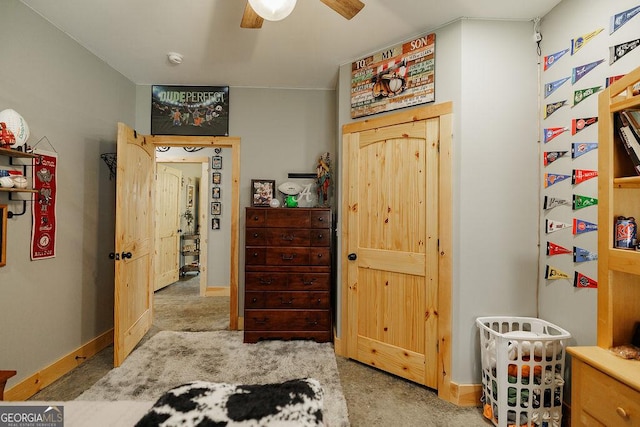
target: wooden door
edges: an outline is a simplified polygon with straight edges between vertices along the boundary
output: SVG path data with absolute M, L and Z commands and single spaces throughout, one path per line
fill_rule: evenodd
M 344 252 L 348 257 L 346 264 L 347 284 L 347 352 L 349 357 L 432 388 L 438 388 L 437 362 L 438 346 L 438 166 L 439 119 L 423 120 L 360 130 L 358 125 L 345 126 L 344 136 L 346 193 Z
M 156 211 L 156 220 L 155 253 L 156 279 L 154 283 L 154 292 L 177 281 L 179 277 L 179 254 L 180 236 L 179 232 L 180 218 L 179 208 L 182 171 L 158 163 L 156 170 L 156 197 L 155 201 Z
M 143 135 L 139 135 L 132 129 L 119 122 L 117 144 L 117 180 L 116 187 L 115 256 L 114 347 L 114 365 L 119 366 L 151 327 L 152 321 L 152 304 L 154 268 L 154 239 L 153 174 L 155 167 L 155 148 Z

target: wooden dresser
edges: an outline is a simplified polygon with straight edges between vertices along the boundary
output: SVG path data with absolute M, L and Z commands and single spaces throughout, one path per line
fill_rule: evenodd
M 244 341 L 252 343 L 266 339 L 310 339 L 319 342 L 332 341 L 331 288 L 331 212 L 329 208 L 246 208 L 245 269 Z

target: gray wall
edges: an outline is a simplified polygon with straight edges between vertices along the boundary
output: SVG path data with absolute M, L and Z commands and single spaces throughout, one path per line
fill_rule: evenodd
M 480 316 L 498 315 L 531 316 L 536 314 L 537 228 L 537 183 L 536 78 L 537 57 L 532 39 L 533 25 L 529 22 L 462 20 L 436 30 L 436 103 L 454 101 L 453 160 L 453 246 L 452 381 L 459 383 L 480 383 L 478 334 L 474 320 Z M 350 63 L 340 67 L 339 124 L 349 123 L 349 93 Z M 376 51 L 385 47 L 371 47 Z
M 31 133 L 28 143 L 33 146 L 45 135 L 59 155 L 57 211 L 57 255 L 53 259 L 30 261 L 31 202 L 27 203 L 27 214 L 8 220 L 7 265 L 0 269 L 0 369 L 16 369 L 18 373 L 9 383 L 20 380 L 51 364 L 113 326 L 113 264 L 107 256 L 113 250 L 114 226 L 115 181 L 110 181 L 108 169 L 99 154 L 114 151 L 118 121 L 133 123 L 135 116 L 135 85 L 48 23 L 17 0 L 3 0 L 0 9 L 0 54 L 2 61 L 0 68 L 0 110 L 11 108 L 20 113 L 28 123 Z M 8 195 L 0 192 L 0 205 L 8 202 Z M 22 207 L 10 202 L 10 209 L 19 211 Z M 44 141 L 37 148 L 52 150 Z M 0 164 L 8 165 L 7 158 L 0 158 Z
M 547 103 L 568 99 L 571 106 L 574 90 L 604 85 L 607 77 L 624 74 L 640 66 L 640 48 L 635 49 L 613 64 L 609 66 L 609 47 L 618 44 L 637 39 L 639 35 L 640 18 L 638 15 L 610 36 L 609 18 L 613 15 L 638 6 L 638 0 L 622 0 L 614 2 L 604 2 L 596 0 L 564 0 L 543 18 L 541 28 L 543 36 L 543 57 L 570 47 L 572 39 L 601 28 L 604 30 L 572 55 L 568 53 L 541 75 L 540 84 L 545 84 L 571 75 L 573 68 L 602 59 L 606 60 L 573 85 L 569 80 L 543 101 Z M 571 343 L 575 345 L 595 345 L 597 336 L 597 289 L 578 289 L 573 286 L 574 271 L 579 272 L 597 280 L 597 262 L 574 263 L 570 254 L 548 257 L 544 251 L 548 239 L 569 249 L 577 246 L 597 253 L 598 231 L 575 236 L 569 228 L 545 236 L 542 228 L 540 255 L 542 260 L 539 273 L 540 316 L 563 327 L 572 334 Z M 574 107 L 563 107 L 546 119 L 542 119 L 541 127 L 571 126 L 571 119 L 598 116 L 597 95 L 593 95 Z M 598 149 L 574 159 L 566 155 L 545 168 L 545 172 L 571 174 L 572 169 L 598 170 Z M 542 191 L 541 198 L 545 195 L 571 200 L 573 193 L 597 198 L 598 178 L 574 186 L 562 182 Z M 545 150 L 570 150 L 573 142 L 598 142 L 598 123 L 574 135 L 567 131 L 545 145 Z M 546 218 L 571 224 L 573 217 L 597 223 L 597 206 L 574 211 L 569 207 L 562 206 L 541 214 L 541 228 Z M 548 264 L 570 274 L 570 279 L 544 280 L 544 267 Z

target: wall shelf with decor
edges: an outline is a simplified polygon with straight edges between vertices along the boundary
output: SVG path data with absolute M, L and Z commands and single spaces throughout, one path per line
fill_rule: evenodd
M 181 235 L 181 263 L 180 274 L 183 278 L 188 272 L 194 272 L 199 275 L 200 269 L 200 264 L 199 260 L 200 254 L 200 238 L 199 234 L 186 233 Z
M 28 153 L 12 149 L 0 148 L 0 156 L 8 157 L 10 166 L 22 167 L 22 175 L 26 178 L 26 168 L 32 165 L 17 165 L 13 163 L 13 158 L 28 158 L 32 159 L 40 157 L 36 154 Z M 38 193 L 38 190 L 30 188 L 2 187 L 0 185 L 0 192 L 9 193 L 9 200 L 13 200 L 10 195 L 17 193 Z M 23 215 L 26 211 L 26 200 L 19 200 L 23 206 L 22 212 L 16 213 L 9 211 L 7 217 L 11 218 L 15 216 Z
M 599 226 L 598 245 L 598 285 L 597 346 L 569 347 L 568 351 L 572 356 L 572 425 L 605 425 L 640 425 L 640 360 L 629 360 L 630 356 L 640 357 L 640 266 L 640 253 L 632 242 L 632 234 L 626 239 L 622 220 L 618 223 L 619 217 L 640 219 L 640 174 L 624 145 L 619 117 L 620 113 L 640 109 L 640 67 L 611 85 L 599 95 L 599 157 L 598 222 Z M 609 391 L 602 395 L 604 389 Z

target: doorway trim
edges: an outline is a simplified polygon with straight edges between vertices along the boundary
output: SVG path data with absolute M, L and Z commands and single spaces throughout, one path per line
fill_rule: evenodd
M 231 211 L 231 228 L 230 233 L 231 237 L 230 248 L 230 281 L 229 285 L 230 309 L 230 330 L 237 330 L 239 322 L 239 308 L 238 304 L 239 300 L 238 290 L 239 286 L 239 208 L 240 155 L 240 137 L 180 136 L 163 136 L 151 135 L 149 138 L 151 143 L 157 147 L 191 147 L 214 148 L 232 148 Z

